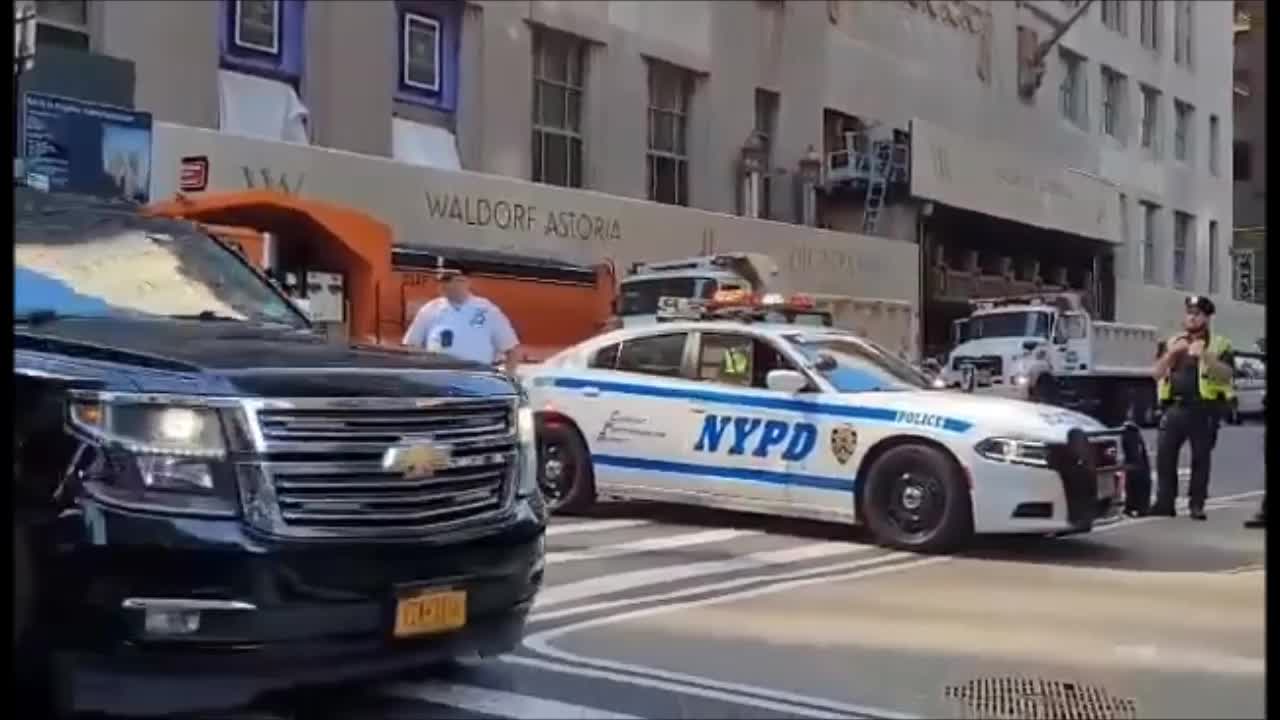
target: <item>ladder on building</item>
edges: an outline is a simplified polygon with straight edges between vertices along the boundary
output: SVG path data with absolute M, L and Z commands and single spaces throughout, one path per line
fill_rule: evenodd
M 893 143 L 889 141 L 875 141 L 872 145 L 872 151 L 869 155 L 871 165 L 868 176 L 868 182 L 864 205 L 863 226 L 863 234 L 874 235 L 881 214 L 883 210 L 889 176 L 893 160 Z

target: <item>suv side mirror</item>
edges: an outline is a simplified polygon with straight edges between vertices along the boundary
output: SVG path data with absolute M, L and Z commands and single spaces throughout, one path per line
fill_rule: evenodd
M 782 369 L 776 369 L 768 372 L 766 376 L 766 387 L 771 390 L 793 394 L 799 393 L 808 386 L 808 382 L 804 375 L 794 370 Z

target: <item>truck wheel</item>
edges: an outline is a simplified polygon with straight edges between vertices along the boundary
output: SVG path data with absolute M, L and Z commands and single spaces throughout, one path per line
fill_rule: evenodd
M 925 553 L 947 552 L 969 541 L 974 533 L 971 498 L 967 486 L 954 462 L 941 451 L 920 443 L 909 443 L 892 448 L 876 459 L 867 474 L 861 504 L 866 523 L 878 541 L 890 547 Z
M 593 470 L 589 453 L 581 437 L 572 425 L 559 423 L 549 425 L 544 423 L 538 428 L 538 482 L 550 512 L 580 513 L 595 502 L 595 492 Z

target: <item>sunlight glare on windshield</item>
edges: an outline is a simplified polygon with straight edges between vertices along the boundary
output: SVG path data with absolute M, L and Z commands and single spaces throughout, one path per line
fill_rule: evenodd
M 170 248 L 143 232 L 127 231 L 94 243 L 58 244 L 22 243 L 15 246 L 15 265 L 65 283 L 81 294 L 102 299 L 117 308 L 151 314 L 196 315 L 206 310 L 237 319 L 248 319 L 245 315 L 221 300 L 203 283 L 193 282 L 181 272 L 179 258 Z

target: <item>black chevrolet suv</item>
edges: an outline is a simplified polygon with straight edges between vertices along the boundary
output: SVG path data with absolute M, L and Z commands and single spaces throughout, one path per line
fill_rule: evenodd
M 542 582 L 546 512 L 535 481 L 531 415 L 517 386 L 491 369 L 430 354 L 338 343 L 319 335 L 280 290 L 235 252 L 189 223 L 143 216 L 136 207 L 16 187 L 15 191 L 14 454 L 15 669 L 20 686 L 51 688 L 60 712 L 100 712 L 136 716 L 237 708 L 272 690 L 387 676 L 457 657 L 491 656 L 513 649 L 521 640 L 527 612 Z

